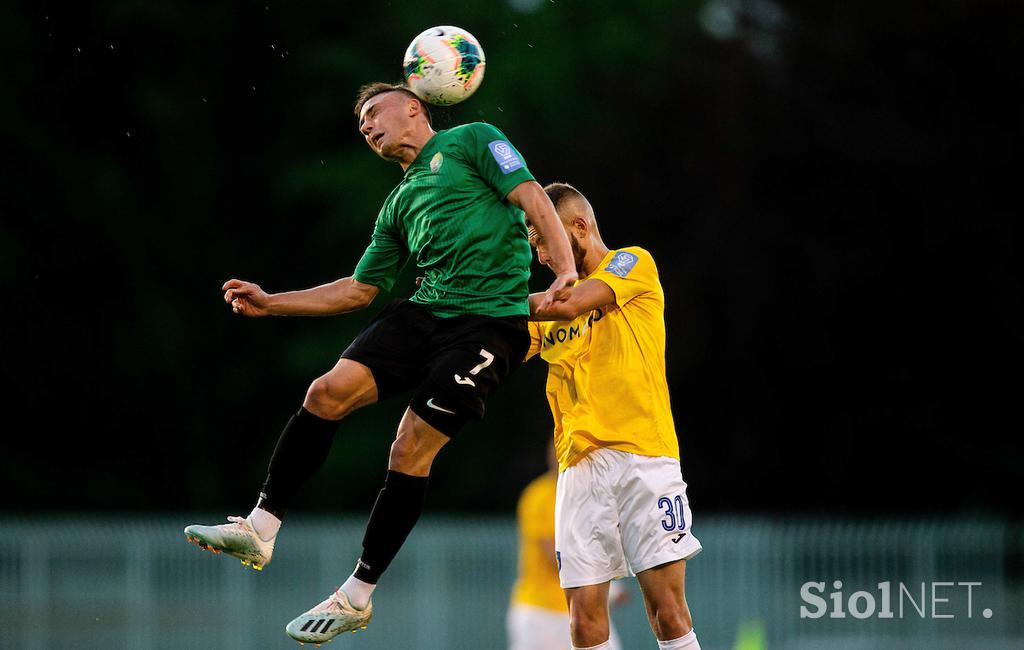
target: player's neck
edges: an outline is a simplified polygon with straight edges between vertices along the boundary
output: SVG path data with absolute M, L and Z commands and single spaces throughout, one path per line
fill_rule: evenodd
M 408 141 L 400 150 L 397 159 L 403 170 L 406 171 L 416 159 L 423 148 L 436 133 L 432 128 L 427 127 L 411 134 Z
M 610 250 L 600 238 L 592 238 L 588 243 L 586 255 L 583 260 L 582 271 L 580 274 L 581 279 L 589 276 L 597 269 L 604 258 Z

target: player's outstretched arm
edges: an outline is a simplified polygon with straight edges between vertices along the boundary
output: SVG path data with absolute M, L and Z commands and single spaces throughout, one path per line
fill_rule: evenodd
M 357 310 L 368 306 L 380 291 L 378 287 L 359 282 L 349 276 L 311 289 L 271 294 L 267 294 L 257 284 L 235 279 L 230 280 L 223 285 L 225 302 L 231 305 L 234 313 L 251 317 L 276 316 L 329 316 Z
M 545 293 L 542 303 L 546 308 L 556 300 L 561 299 L 561 294 L 577 280 L 578 276 L 567 234 L 550 199 L 537 181 L 526 181 L 515 187 L 507 196 L 509 201 L 524 211 L 529 224 L 533 226 L 546 245 L 548 254 L 551 259 L 550 265 L 556 274 L 556 279 Z
M 616 298 L 614 293 L 610 286 L 601 280 L 592 278 L 584 281 L 564 291 L 559 299 L 549 304 L 545 305 L 544 301 L 546 294 L 542 293 L 536 293 L 529 296 L 531 320 L 546 321 L 570 321 L 593 310 L 615 302 Z

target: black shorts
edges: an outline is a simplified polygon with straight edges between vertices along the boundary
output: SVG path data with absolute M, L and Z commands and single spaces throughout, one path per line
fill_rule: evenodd
M 382 310 L 341 355 L 367 366 L 373 374 L 380 401 L 416 389 L 409 406 L 418 416 L 448 436 L 457 432 L 467 420 L 483 418 L 485 401 L 513 371 L 522 364 L 530 344 L 526 316 L 494 317 L 471 315 L 443 318 L 435 316 L 424 306 L 403 299 L 394 301 Z

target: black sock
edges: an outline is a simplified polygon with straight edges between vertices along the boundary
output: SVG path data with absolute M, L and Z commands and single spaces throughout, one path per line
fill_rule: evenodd
M 338 423 L 318 417 L 302 407 L 287 423 L 277 443 L 270 462 L 267 476 L 257 506 L 273 514 L 279 518 L 283 517 L 299 489 L 322 468 L 328 455 Z
M 421 514 L 428 483 L 428 477 L 417 477 L 389 470 L 384 487 L 380 492 L 370 516 L 363 541 L 363 551 L 354 574 L 357 579 L 375 585 L 396 555 Z

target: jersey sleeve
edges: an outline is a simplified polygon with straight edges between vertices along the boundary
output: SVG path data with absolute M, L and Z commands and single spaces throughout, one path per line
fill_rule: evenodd
M 409 254 L 403 240 L 390 224 L 386 214 L 382 212 L 378 217 L 370 243 L 356 267 L 353 277 L 356 281 L 378 287 L 385 291 L 390 291 Z
M 528 321 L 528 330 L 530 337 L 530 346 L 526 355 L 525 360 L 527 360 L 540 353 L 542 349 L 542 340 L 543 334 L 542 327 L 542 323 L 537 321 Z
M 603 281 L 611 288 L 615 295 L 617 305 L 621 307 L 634 298 L 646 292 L 655 290 L 659 281 L 657 269 L 652 256 L 644 249 L 637 247 L 630 247 L 615 251 L 609 263 L 590 277 Z
M 523 182 L 535 180 L 528 168 L 523 157 L 502 132 L 492 125 L 484 123 L 474 123 L 466 126 L 466 136 L 461 140 L 467 158 L 476 168 L 485 181 L 504 199 L 510 191 Z

